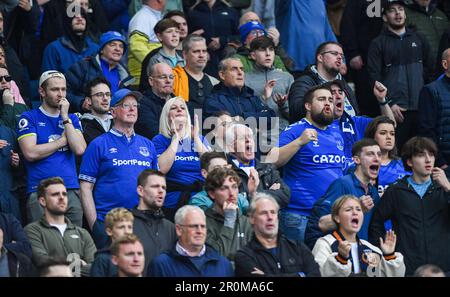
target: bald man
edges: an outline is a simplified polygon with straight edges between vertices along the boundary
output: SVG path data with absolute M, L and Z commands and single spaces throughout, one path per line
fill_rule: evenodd
M 136 133 L 151 139 L 159 133 L 159 120 L 162 109 L 166 101 L 172 97 L 174 97 L 173 92 L 174 76 L 171 67 L 165 63 L 157 63 L 150 67 L 148 74 L 148 83 L 151 87 L 144 91 L 138 112 L 138 119 L 135 125 L 135 129 Z

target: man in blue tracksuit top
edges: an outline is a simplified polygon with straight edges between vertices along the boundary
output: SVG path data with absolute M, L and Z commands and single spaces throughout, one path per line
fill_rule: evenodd
M 324 86 L 318 86 L 311 88 L 305 95 L 304 106 L 307 116 L 298 122 L 287 127 L 280 135 L 278 146 L 273 148 L 269 153 L 267 162 L 272 162 L 278 167 L 284 166 L 284 180 L 291 190 L 291 199 L 289 205 L 281 213 L 281 227 L 286 236 L 290 239 L 303 241 L 307 218 L 316 200 L 322 196 L 333 181 L 343 175 L 343 167 L 345 162 L 343 138 L 337 126 L 332 124 L 334 119 L 333 112 L 333 98 L 328 87 Z
M 381 164 L 381 153 L 380 148 L 374 139 L 364 138 L 354 144 L 352 150 L 354 161 L 356 165 L 355 171 L 336 180 L 331 184 L 324 196 L 319 199 L 314 205 L 311 215 L 309 216 L 305 234 L 305 242 L 312 250 L 317 239 L 323 236 L 329 231 L 335 227 L 332 221 L 330 213 L 333 203 L 340 197 L 344 195 L 353 195 L 361 199 L 363 205 L 364 221 L 361 229 L 358 234 L 359 238 L 368 240 L 368 232 L 370 220 L 373 212 L 372 208 L 380 201 L 377 188 L 374 183 L 377 179 Z
M 334 99 L 334 116 L 335 120 L 334 123 L 339 126 L 339 130 L 341 131 L 344 142 L 344 152 L 347 164 L 352 163 L 352 147 L 355 142 L 363 138 L 367 125 L 374 119 L 364 116 L 352 116 L 344 109 L 344 102 L 346 95 L 345 83 L 341 80 L 335 80 L 326 84 L 330 85 L 329 86 Z M 382 115 L 385 115 L 395 122 L 395 118 L 389 105 L 390 100 L 386 100 L 387 88 L 378 82 L 376 82 L 373 92 L 379 104 Z
M 98 248 L 103 247 L 107 240 L 103 225 L 105 215 L 112 209 L 117 207 L 134 208 L 138 203 L 138 196 L 136 192 L 137 177 L 143 169 L 157 169 L 157 157 L 154 145 L 150 140 L 134 133 L 134 125 L 137 119 L 138 100 L 143 96 L 138 92 L 134 92 L 127 89 L 121 89 L 115 93 L 111 101 L 111 111 L 114 121 L 113 128 L 108 132 L 94 139 L 87 148 L 81 164 L 79 177 L 80 181 L 81 199 L 87 221 L 93 233 L 93 238 Z

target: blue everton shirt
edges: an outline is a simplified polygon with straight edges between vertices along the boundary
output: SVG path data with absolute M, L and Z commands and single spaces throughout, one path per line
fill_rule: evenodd
M 113 129 L 108 132 L 101 135 L 94 139 L 88 146 L 83 157 L 80 169 L 79 179 L 85 181 L 90 182 L 95 184 L 93 194 L 97 212 L 97 219 L 103 221 L 106 214 L 112 209 L 117 207 L 134 208 L 138 203 L 138 196 L 136 191 L 137 185 L 137 177 L 144 169 L 158 169 L 156 152 L 153 143 L 146 138 L 135 134 L 129 139 L 119 131 Z
M 61 177 L 64 181 L 67 189 L 79 189 L 75 161 L 75 156 L 67 145 L 45 158 L 34 162 L 30 162 L 24 159 L 24 163 L 26 167 L 28 175 L 27 193 L 36 192 L 39 182 L 43 179 L 56 176 Z M 41 107 L 24 112 L 21 116 L 17 126 L 17 132 L 18 140 L 32 135 L 36 136 L 36 145 L 49 143 L 59 139 L 64 132 L 64 126 L 60 115 L 55 116 L 48 113 Z M 68 114 L 71 120 L 75 129 L 82 134 L 82 128 L 77 116 L 73 114 Z
M 344 142 L 344 152 L 346 159 L 348 162 L 352 160 L 352 147 L 354 143 L 360 140 L 364 137 L 364 133 L 367 126 L 373 119 L 367 117 L 361 116 L 349 116 L 345 111 L 340 119 L 335 120 L 333 124 L 339 125 L 339 130 L 341 131 Z
M 381 197 L 386 189 L 387 189 L 389 185 L 402 178 L 406 175 L 411 175 L 411 172 L 406 171 L 404 168 L 403 163 L 401 159 L 395 159 L 385 165 L 381 165 L 379 173 L 378 182 L 378 192 Z
M 194 142 L 189 138 L 185 138 L 179 143 L 178 150 L 175 156 L 175 160 L 170 170 L 166 175 L 166 180 L 185 185 L 190 185 L 197 181 L 205 182 L 201 174 L 200 159 L 199 155 L 194 148 Z M 162 134 L 158 134 L 152 139 L 155 146 L 158 157 L 165 152 L 171 143 L 171 139 L 166 137 Z M 179 192 L 168 192 L 165 198 L 164 207 L 169 208 L 176 208 L 181 193 Z M 209 148 L 209 145 L 204 137 L 200 136 L 203 143 Z M 196 192 L 192 192 L 191 197 L 196 194 Z
M 284 130 L 280 135 L 278 147 L 286 145 L 302 135 L 304 130 L 309 128 L 317 130 L 318 136 L 318 141 L 312 141 L 298 150 L 298 151 L 284 167 L 284 180 L 291 190 L 291 197 L 288 209 L 305 216 L 309 215 L 315 201 L 325 193 L 329 185 L 336 179 L 342 176 L 345 161 L 344 150 L 344 143 L 340 132 L 337 125 L 330 125 L 324 130 L 318 129 L 310 123 L 305 118 L 291 125 Z

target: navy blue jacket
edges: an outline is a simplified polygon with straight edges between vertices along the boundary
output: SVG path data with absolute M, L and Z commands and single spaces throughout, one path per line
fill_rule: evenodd
M 187 11 L 187 22 L 189 25 L 189 34 L 199 29 L 203 29 L 205 31 L 202 35 L 206 40 L 207 45 L 210 43 L 213 37 L 219 37 L 220 45 L 220 49 L 215 51 L 211 50 L 208 50 L 210 57 L 208 64 L 205 70 L 208 74 L 217 77 L 217 67 L 222 57 L 223 48 L 232 40 L 237 39 L 232 36 L 238 36 L 239 16 L 237 12 L 234 8 L 230 7 L 222 1 L 217 0 L 211 9 L 208 6 L 206 2 L 202 1 Z
M 130 19 L 129 13 L 128 12 L 128 8 L 130 4 L 131 0 L 100 0 L 101 3 L 107 18 L 109 22 L 109 30 L 116 31 L 123 33 L 128 31 L 128 26 Z
M 164 105 L 167 102 L 153 93 L 151 89 L 147 89 L 143 94 L 144 96 L 140 102 L 140 106 L 138 112 L 138 119 L 135 125 L 135 132 L 140 135 L 144 136 L 151 140 L 155 136 L 159 134 L 159 125 L 161 112 Z M 170 97 L 174 97 L 173 93 Z
M 86 57 L 96 54 L 98 50 L 98 46 L 90 37 L 86 36 L 84 46 L 80 53 L 74 46 L 71 40 L 66 36 L 62 36 L 48 45 L 45 49 L 43 56 L 42 66 L 41 68 L 42 72 L 50 70 L 56 70 L 65 73 L 71 65 L 81 60 Z
M 14 196 L 13 192 L 14 180 L 13 171 L 14 169 L 11 165 L 11 155 L 10 150 L 13 150 L 17 152 L 17 138 L 15 132 L 11 129 L 4 125 L 0 123 L 0 139 L 5 140 L 10 144 L 0 150 L 0 212 L 9 213 L 14 214 L 17 219 L 20 219 L 20 212 L 19 203 L 18 199 Z
M 70 66 L 65 75 L 67 83 L 67 98 L 70 103 L 70 112 L 82 112 L 81 107 L 86 94 L 84 89 L 88 82 L 100 76 L 104 76 L 100 64 L 100 59 L 99 54 L 95 56 L 91 56 Z M 120 79 L 120 83 L 119 88 L 123 88 L 129 86 L 135 78 L 131 77 L 126 67 L 121 64 L 117 65 L 119 71 Z
M 0 213 L 0 227 L 3 231 L 3 245 L 8 251 L 12 251 L 16 253 L 20 253 L 25 255 L 30 259 L 32 255 L 32 248 L 28 238 L 25 233 L 20 223 L 12 214 Z
M 206 252 L 201 258 L 201 263 L 196 261 L 197 265 L 192 261 L 190 257 L 180 255 L 175 249 L 175 247 L 171 250 L 164 252 L 153 260 L 148 268 L 148 276 L 153 277 L 233 277 L 234 273 L 231 262 L 226 258 L 217 252 L 210 246 L 206 244 Z M 194 257 L 198 259 L 200 257 Z
M 436 161 L 436 165 L 440 167 L 445 164 L 450 165 L 450 78 L 445 75 L 443 77 L 423 87 L 420 93 L 419 104 L 419 125 L 418 129 L 419 135 L 431 138 L 438 146 L 439 151 Z
M 237 88 L 230 88 L 226 86 L 222 82 L 213 87 L 213 91 L 205 101 L 203 108 L 203 113 L 205 118 L 211 116 L 220 111 L 228 111 L 232 117 L 239 116 L 245 119 L 252 117 L 256 119 L 261 118 L 267 118 L 269 125 L 270 123 L 270 117 L 276 117 L 275 112 L 262 102 L 258 97 L 254 95 L 254 91 L 250 87 L 244 86 L 241 91 Z
M 113 277 L 117 275 L 118 273 L 117 266 L 112 263 L 111 259 L 112 257 L 110 248 L 105 248 L 96 252 L 95 259 L 92 264 L 91 267 L 90 276 L 93 277 Z
M 359 198 L 363 195 L 371 196 L 376 206 L 380 200 L 378 193 L 377 187 L 369 184 L 368 190 L 367 194 L 354 173 L 350 173 L 335 180 L 329 187 L 326 193 L 318 200 L 315 203 L 308 221 L 305 233 L 305 244 L 312 250 L 318 238 L 326 235 L 320 229 L 318 225 L 320 218 L 331 213 L 331 209 L 334 202 L 343 195 L 351 194 Z M 364 215 L 364 222 L 358 234 L 359 238 L 368 240 L 368 231 L 373 209 Z

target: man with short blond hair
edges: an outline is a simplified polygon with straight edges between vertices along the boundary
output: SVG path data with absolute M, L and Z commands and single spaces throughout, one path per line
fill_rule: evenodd
M 118 238 L 112 245 L 111 248 L 112 257 L 111 260 L 113 264 L 117 266 L 117 277 L 142 277 L 143 275 L 145 259 L 142 243 L 136 235 L 132 234 L 128 234 Z

